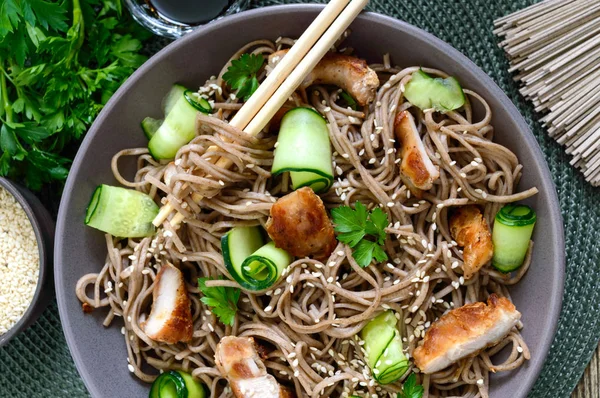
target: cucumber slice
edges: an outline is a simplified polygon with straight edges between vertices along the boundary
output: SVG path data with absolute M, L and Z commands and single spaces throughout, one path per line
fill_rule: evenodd
M 166 116 L 172 109 L 175 104 L 181 97 L 187 89 L 185 86 L 179 84 L 175 84 L 163 99 L 162 104 L 163 111 Z
M 397 321 L 392 311 L 386 311 L 373 319 L 361 330 L 361 337 L 364 341 L 364 347 L 366 354 L 368 364 L 372 371 L 374 378 L 381 384 L 388 384 L 396 381 L 409 369 L 409 362 L 404 353 L 400 334 L 396 327 Z
M 492 234 L 492 239 L 494 246 L 494 253 L 492 263 L 495 268 L 502 272 L 511 272 L 516 270 L 523 264 L 529 245 L 537 217 L 534 211 L 529 206 L 509 204 L 505 206 L 497 213 Z
M 196 380 L 188 373 L 181 371 L 169 371 L 160 375 L 153 383 L 150 391 L 149 398 L 206 398 L 207 392 L 204 384 Z
M 317 112 L 309 108 L 294 108 L 287 112 L 282 119 L 278 140 L 278 146 L 275 150 L 272 171 L 274 175 L 290 171 L 293 189 L 309 186 L 316 192 L 322 192 L 328 189 L 333 181 L 333 172 L 331 146 L 329 138 L 329 131 L 325 119 Z
M 245 288 L 251 290 L 261 290 L 266 289 L 275 283 L 279 278 L 284 268 L 291 264 L 292 258 L 284 249 L 276 248 L 274 242 L 264 243 L 261 227 L 236 227 L 222 237 L 221 244 L 225 264 L 232 277 Z
M 163 122 L 163 120 L 156 119 L 149 117 L 147 117 L 142 120 L 141 125 L 143 131 L 147 139 L 150 140 L 154 135 Z
M 221 242 L 221 246 L 225 264 L 229 272 L 237 281 L 236 274 L 238 277 L 242 274 L 241 271 L 244 260 L 265 244 L 260 226 L 253 227 L 235 227 L 222 237 Z
M 86 212 L 85 224 L 117 237 L 129 238 L 150 236 L 155 233 L 155 228 L 152 222 L 158 213 L 159 208 L 150 196 L 138 191 L 106 185 L 99 185 L 94 192 Z
M 183 94 L 186 99 L 190 105 L 201 112 L 208 114 L 213 111 L 209 103 L 206 99 L 201 97 L 197 92 L 193 92 L 190 90 L 186 90 Z
M 180 148 L 188 143 L 195 137 L 196 131 L 196 115 L 198 111 L 206 113 L 210 113 L 212 110 L 209 103 L 205 100 L 184 87 L 176 84 L 171 90 L 164 100 L 165 118 L 163 122 L 153 135 L 148 145 L 148 149 L 153 157 L 158 160 L 163 159 L 173 159 Z
M 433 108 L 438 111 L 445 112 L 460 108 L 464 105 L 465 99 L 464 93 L 457 79 L 453 77 L 444 78 L 433 78 L 420 69 L 412 74 L 411 80 L 406 85 L 404 95 L 409 102 L 414 105 L 423 110 Z

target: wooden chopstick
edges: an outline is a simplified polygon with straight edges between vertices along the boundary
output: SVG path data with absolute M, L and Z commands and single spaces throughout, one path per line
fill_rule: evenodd
M 229 123 L 236 128 L 244 130 L 248 134 L 255 135 L 245 130 L 245 128 L 273 94 L 311 49 L 317 41 L 336 19 L 348 4 L 351 0 L 332 0 L 310 25 L 303 34 L 290 49 L 286 56 L 281 60 L 244 105 L 235 115 Z
M 230 124 L 239 129 L 244 129 L 256 114 L 292 71 L 310 50 L 325 31 L 341 13 L 351 0 L 332 0 L 322 11 L 291 48 L 287 55 L 293 55 L 290 57 L 286 56 L 276 66 L 246 103 L 242 107 L 231 120 Z M 173 209 L 169 202 L 160 208 L 159 214 L 153 219 L 153 224 L 158 227 L 166 220 Z M 176 225 L 182 221 L 182 216 L 178 213 L 175 218 L 170 221 Z M 199 202 L 203 197 L 197 193 L 192 197 L 195 202 Z
M 310 72 L 333 45 L 367 4 L 369 0 L 351 0 L 348 6 L 348 0 L 332 0 L 313 22 L 252 96 L 229 123 L 250 135 L 255 136 L 262 130 L 277 111 L 282 106 Z M 153 221 L 154 226 L 160 226 L 173 210 L 168 202 L 161 208 L 159 213 Z M 233 164 L 229 158 L 219 158 L 216 163 L 217 167 L 228 168 Z M 185 218 L 181 213 L 177 213 L 170 221 L 171 226 L 177 226 Z M 203 199 L 202 195 L 194 193 L 191 198 L 198 203 Z M 298 44 L 302 44 L 297 51 L 293 51 Z M 324 25 L 328 25 L 326 31 Z M 327 11 L 327 15 L 323 15 Z

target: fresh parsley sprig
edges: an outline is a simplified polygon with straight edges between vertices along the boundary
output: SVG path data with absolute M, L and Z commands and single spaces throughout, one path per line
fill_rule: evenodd
M 406 380 L 403 385 L 403 390 L 397 394 L 397 398 L 421 398 L 423 394 L 424 390 L 423 386 L 416 384 L 416 377 L 413 372 Z
M 121 0 L 65 0 L 59 1 L 37 0 L 0 0 L 0 174 L 25 183 L 31 189 L 38 190 L 46 183 L 65 180 L 79 141 L 103 106 L 120 85 L 147 58 L 140 54 L 142 42 L 152 35 L 133 21 L 128 13 L 122 12 Z
M 223 78 L 230 86 L 234 90 L 238 90 L 236 94 L 237 97 L 247 101 L 254 92 L 255 92 L 259 85 L 257 74 L 261 68 L 264 62 L 264 57 L 260 54 L 242 54 L 238 60 L 233 60 L 226 73 L 223 74 Z
M 348 244 L 353 250 L 353 257 L 361 267 L 366 267 L 371 264 L 373 259 L 379 262 L 385 261 L 389 258 L 383 249 L 386 237 L 385 229 L 388 224 L 388 220 L 387 216 L 380 208 L 376 208 L 369 213 L 364 205 L 357 201 L 355 204 L 355 210 L 347 206 L 343 206 L 335 208 L 331 211 L 336 232 L 338 232 L 337 238 L 340 242 Z
M 211 308 L 212 312 L 218 317 L 223 324 L 233 326 L 235 316 L 238 310 L 237 305 L 241 292 L 241 290 L 236 288 L 219 286 L 211 287 L 206 286 L 206 280 L 212 280 L 212 278 L 199 278 L 198 280 L 199 288 L 204 295 L 201 299 L 202 302 Z

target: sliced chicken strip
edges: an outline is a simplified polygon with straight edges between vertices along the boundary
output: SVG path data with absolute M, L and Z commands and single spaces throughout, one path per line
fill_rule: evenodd
M 323 203 L 319 196 L 309 187 L 303 187 L 279 199 L 272 207 L 270 212 L 271 216 L 266 223 L 266 228 L 269 235 L 274 241 L 276 246 L 285 250 L 292 255 L 298 257 L 312 256 L 316 259 L 322 261 L 326 260 L 336 247 L 337 243 L 334 230 Z
M 474 205 L 468 205 L 455 208 L 450 218 L 449 223 L 450 231 L 453 238 L 458 244 L 463 247 L 463 257 L 464 263 L 463 268 L 464 278 L 469 279 L 483 267 L 488 262 L 493 258 L 493 248 L 492 237 L 489 226 L 478 207 Z
M 153 302 L 151 311 L 147 320 L 142 326 L 146 334 L 153 340 L 173 344 L 179 342 L 187 342 L 192 339 L 193 331 L 193 326 L 190 302 L 185 284 L 183 275 L 180 270 L 172 265 L 167 263 L 160 269 L 155 280 L 153 290 Z
M 369 68 L 365 60 L 356 57 L 335 53 L 327 53 L 304 80 L 301 85 L 302 88 L 306 88 L 314 84 L 330 84 L 338 86 L 347 92 L 362 106 L 366 105 L 374 100 L 376 95 L 376 91 L 379 86 L 379 79 L 375 71 Z M 290 50 L 286 49 L 272 53 L 269 57 L 269 64 L 273 65 L 285 55 Z
M 279 385 L 277 381 L 272 375 L 268 374 L 265 366 L 258 353 L 256 344 L 253 338 L 245 337 L 226 336 L 222 338 L 217 346 L 215 354 L 215 361 L 217 366 L 223 377 L 227 378 L 234 395 L 238 398 L 293 398 L 295 395 L 285 388 Z
M 401 147 L 400 155 L 402 159 L 400 167 L 403 180 L 407 186 L 415 196 L 421 197 L 421 190 L 428 190 L 432 188 L 433 182 L 439 178 L 439 171 L 428 156 L 415 124 L 413 116 L 407 111 L 402 111 L 397 114 L 394 123 L 394 129 L 395 135 L 400 143 Z
M 492 294 L 488 299 L 487 304 L 480 302 L 465 305 L 459 308 L 450 311 L 432 324 L 426 333 L 422 344 L 415 349 L 413 355 L 416 365 L 423 373 L 430 374 L 441 370 L 463 358 L 476 353 L 485 348 L 499 343 L 503 338 L 507 336 L 520 319 L 521 315 L 507 298 Z

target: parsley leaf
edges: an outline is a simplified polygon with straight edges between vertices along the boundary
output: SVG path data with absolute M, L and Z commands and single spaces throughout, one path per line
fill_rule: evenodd
M 233 326 L 235 315 L 237 311 L 237 303 L 239 299 L 241 291 L 240 289 L 228 287 L 206 287 L 206 280 L 212 280 L 212 278 L 199 278 L 198 281 L 199 287 L 204 295 L 201 299 L 202 302 L 211 308 L 212 312 L 218 317 L 223 324 Z
M 254 92 L 255 92 L 259 85 L 256 75 L 261 68 L 264 62 L 264 57 L 260 54 L 242 54 L 238 60 L 233 60 L 226 73 L 223 74 L 223 79 L 230 85 L 232 89 L 237 90 L 237 97 L 247 101 Z
M 397 394 L 397 398 L 421 398 L 423 394 L 424 390 L 423 386 L 416 384 L 416 377 L 413 372 L 406 380 L 403 385 L 403 390 Z
M 379 207 L 369 213 L 365 205 L 357 201 L 354 209 L 347 206 L 343 206 L 336 208 L 331 211 L 332 216 L 335 227 L 335 231 L 338 232 L 337 240 L 348 245 L 353 249 L 353 257 L 361 267 L 366 267 L 371 264 L 373 259 L 379 262 L 387 261 L 388 257 L 382 247 L 384 245 L 386 237 L 385 229 L 388 224 L 388 217 Z M 367 237 L 375 239 L 367 239 Z

